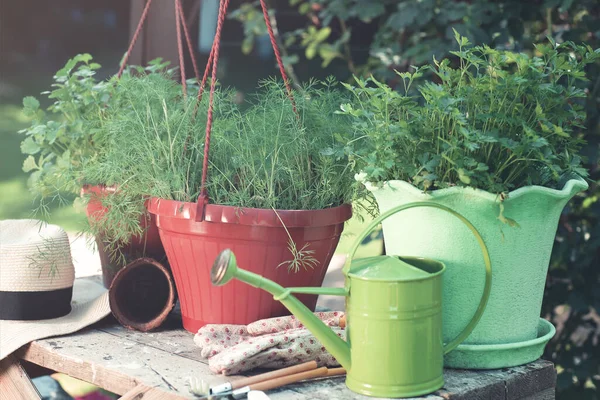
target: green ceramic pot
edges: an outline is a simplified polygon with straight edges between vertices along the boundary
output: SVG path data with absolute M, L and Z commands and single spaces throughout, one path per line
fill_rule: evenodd
M 589 187 L 582 178 L 568 180 L 561 191 L 539 186 L 524 187 L 511 192 L 504 202 L 504 216 L 517 222 L 518 226 L 511 226 L 499 220 L 500 210 L 497 196 L 488 192 L 472 188 L 456 187 L 425 193 L 404 181 L 389 181 L 379 187 L 365 182 L 366 188 L 373 193 L 382 213 L 396 206 L 418 201 L 430 201 L 449 207 L 466 217 L 479 231 L 488 247 L 492 263 L 492 290 L 486 309 L 478 325 L 464 342 L 464 346 L 525 343 L 538 338 L 538 326 L 547 271 L 560 215 L 567 202 L 577 193 Z M 451 215 L 435 209 L 417 208 L 396 215 L 382 222 L 386 252 L 390 255 L 417 256 L 431 258 L 445 263 L 447 267 L 443 288 L 443 334 L 446 342 L 456 336 L 466 325 L 472 317 L 483 292 L 485 278 L 482 257 L 479 246 L 469 230 Z M 445 360 L 445 366 L 463 368 L 501 368 L 494 361 L 494 351 L 482 355 L 482 351 L 472 352 L 477 362 L 462 351 L 461 357 L 452 358 L 451 352 Z M 515 363 L 507 359 L 506 365 Z M 491 364 L 485 363 L 486 356 Z

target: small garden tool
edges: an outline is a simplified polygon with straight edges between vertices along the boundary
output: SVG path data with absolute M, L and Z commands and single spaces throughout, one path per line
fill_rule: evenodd
M 300 364 L 300 365 L 247 378 L 239 380 L 245 385 L 237 384 L 234 390 L 215 392 L 209 388 L 205 382 L 190 380 L 190 389 L 192 393 L 198 396 L 203 396 L 198 400 L 210 399 L 214 399 L 230 397 L 234 399 L 240 399 L 245 398 L 251 391 L 265 391 L 275 389 L 290 384 L 310 379 L 338 376 L 345 374 L 344 368 L 333 368 L 329 369 L 326 367 L 315 368 L 305 369 L 310 363 Z M 316 362 L 313 366 L 316 367 Z
M 469 336 L 484 312 L 491 289 L 491 263 L 485 243 L 473 225 L 462 216 L 449 208 L 432 202 L 417 202 L 396 207 L 376 218 L 360 236 L 352 247 L 343 270 L 346 279 L 344 288 L 285 288 L 256 274 L 238 268 L 235 256 L 230 250 L 223 251 L 216 260 L 211 271 L 211 279 L 214 285 L 223 285 L 235 278 L 273 294 L 275 299 L 281 301 L 321 342 L 347 371 L 346 385 L 355 392 L 370 396 L 399 398 L 419 396 L 433 392 L 443 386 L 443 355 L 451 351 Z M 452 341 L 444 345 L 442 335 L 442 275 L 446 268 L 442 262 L 418 257 L 382 256 L 359 259 L 352 261 L 352 257 L 361 243 L 381 221 L 398 212 L 415 207 L 433 207 L 450 213 L 466 224 L 476 237 L 482 250 L 485 263 L 485 284 L 482 297 L 474 316 L 461 333 Z M 318 294 L 346 296 L 347 342 L 343 340 L 317 318 L 292 293 Z
M 257 383 L 277 378 L 295 374 L 311 370 L 317 369 L 318 366 L 315 360 L 300 364 L 253 376 L 226 383 L 210 388 L 209 394 L 218 394 L 236 390 Z

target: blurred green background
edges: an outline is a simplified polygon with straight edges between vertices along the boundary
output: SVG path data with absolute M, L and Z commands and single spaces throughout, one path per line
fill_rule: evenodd
M 600 47 L 600 1 L 593 0 L 270 0 L 288 73 L 299 82 L 334 74 L 339 80 L 349 80 L 352 75 L 374 75 L 394 86 L 394 70 L 405 71 L 411 66 L 429 62 L 434 55 L 438 60 L 453 49 L 453 28 L 475 43 L 531 53 L 548 35 L 558 41 L 586 42 L 595 48 Z M 0 218 L 28 218 L 36 202 L 27 190 L 26 176 L 21 170 L 20 135 L 16 132 L 29 122 L 20 113 L 21 98 L 47 90 L 54 72 L 76 53 L 89 53 L 103 66 L 102 73 L 106 77 L 116 72 L 118 62 L 125 50 L 136 14 L 130 10 L 142 0 L 89 2 L 78 0 L 56 0 L 52 2 L 21 1 L 0 4 Z M 556 363 L 558 371 L 557 397 L 561 399 L 600 399 L 600 289 L 600 198 L 598 161 L 600 152 L 600 65 L 594 65 L 586 72 L 590 80 L 584 87 L 588 95 L 585 105 L 588 116 L 583 136 L 587 142 L 584 152 L 590 172 L 591 183 L 588 192 L 574 199 L 565 210 L 560 222 L 547 281 L 542 315 L 557 325 L 558 333 L 548 346 L 544 357 Z M 276 74 L 275 64 L 257 2 L 232 0 L 229 18 L 225 24 L 219 71 L 222 83 L 238 88 L 241 97 L 254 88 L 258 79 Z M 212 39 L 214 11 L 209 0 L 202 9 L 197 0 L 184 0 L 183 4 L 189 20 L 198 63 L 202 67 L 208 58 L 206 45 Z M 83 214 L 54 203 L 50 219 L 71 231 L 77 231 L 83 222 Z M 353 219 L 345 232 L 339 251 L 344 252 L 364 223 Z M 163 30 L 162 39 L 166 47 L 157 46 L 153 51 L 164 51 L 167 58 L 172 54 L 174 38 Z M 362 250 L 364 254 L 381 252 L 381 243 L 375 240 Z

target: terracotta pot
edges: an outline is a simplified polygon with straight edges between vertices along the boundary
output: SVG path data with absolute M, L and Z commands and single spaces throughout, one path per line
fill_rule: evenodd
M 140 222 L 145 233 L 140 237 L 133 237 L 129 244 L 123 246 L 119 249 L 125 256 L 125 262 L 112 261 L 101 234 L 96 236 L 96 241 L 101 261 L 104 287 L 109 288 L 116 273 L 128 263 L 138 258 L 145 257 L 150 257 L 167 266 L 168 265 L 164 249 L 162 245 L 156 224 L 155 216 L 147 213 Z M 92 186 L 87 184 L 82 190 L 82 194 L 87 195 L 91 195 L 86 209 L 86 214 L 91 224 L 103 217 L 107 210 L 102 203 L 102 197 L 109 195 L 115 192 L 115 188 L 99 185 Z
M 243 208 L 208 204 L 205 209 L 205 221 L 196 222 L 196 203 L 192 203 L 153 198 L 147 202 L 148 211 L 155 216 L 162 241 L 173 272 L 181 306 L 184 328 L 193 333 L 206 324 L 247 324 L 257 320 L 290 314 L 283 305 L 266 292 L 237 281 L 223 287 L 216 287 L 211 284 L 210 275 L 211 266 L 219 253 L 228 248 L 234 251 L 240 266 L 285 286 L 321 286 L 329 263 L 337 245 L 346 220 L 352 216 L 352 207 L 346 204 L 335 208 L 319 210 L 299 210 L 295 211 Z M 288 271 L 289 262 L 294 258 L 289 249 L 289 237 L 281 222 L 285 225 L 298 250 L 311 251 L 308 255 L 316 260 L 314 267 L 301 268 L 296 272 Z M 317 299 L 314 295 L 297 296 L 310 309 L 314 311 Z
M 158 328 L 165 320 L 175 305 L 176 299 L 176 290 L 169 270 L 157 261 L 150 258 L 141 258 L 133 261 L 116 273 L 109 290 L 109 299 L 111 311 L 115 317 L 124 327 L 145 332 Z

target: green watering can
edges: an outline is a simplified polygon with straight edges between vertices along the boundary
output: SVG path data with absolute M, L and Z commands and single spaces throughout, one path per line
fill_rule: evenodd
M 418 202 L 395 207 L 374 220 L 355 242 L 350 252 L 343 270 L 346 279 L 344 288 L 307 287 L 303 288 L 285 288 L 254 273 L 238 268 L 234 254 L 229 250 L 225 250 L 217 257 L 211 272 L 211 279 L 214 285 L 223 285 L 235 278 L 252 286 L 266 290 L 285 305 L 320 341 L 347 371 L 346 384 L 353 391 L 370 396 L 399 398 L 419 396 L 433 392 L 443 386 L 443 355 L 451 351 L 467 338 L 481 318 L 487 303 L 491 288 L 491 263 L 486 246 L 477 230 L 470 222 L 450 208 L 431 202 Z M 351 260 L 361 243 L 381 221 L 395 213 L 415 207 L 432 207 L 449 212 L 465 223 L 477 238 L 484 256 L 486 274 L 484 292 L 474 316 L 466 327 L 454 340 L 444 346 L 442 336 L 442 275 L 446 268 L 442 262 L 416 257 L 382 256 Z M 347 342 L 340 338 L 297 299 L 291 293 L 334 295 L 346 296 Z

